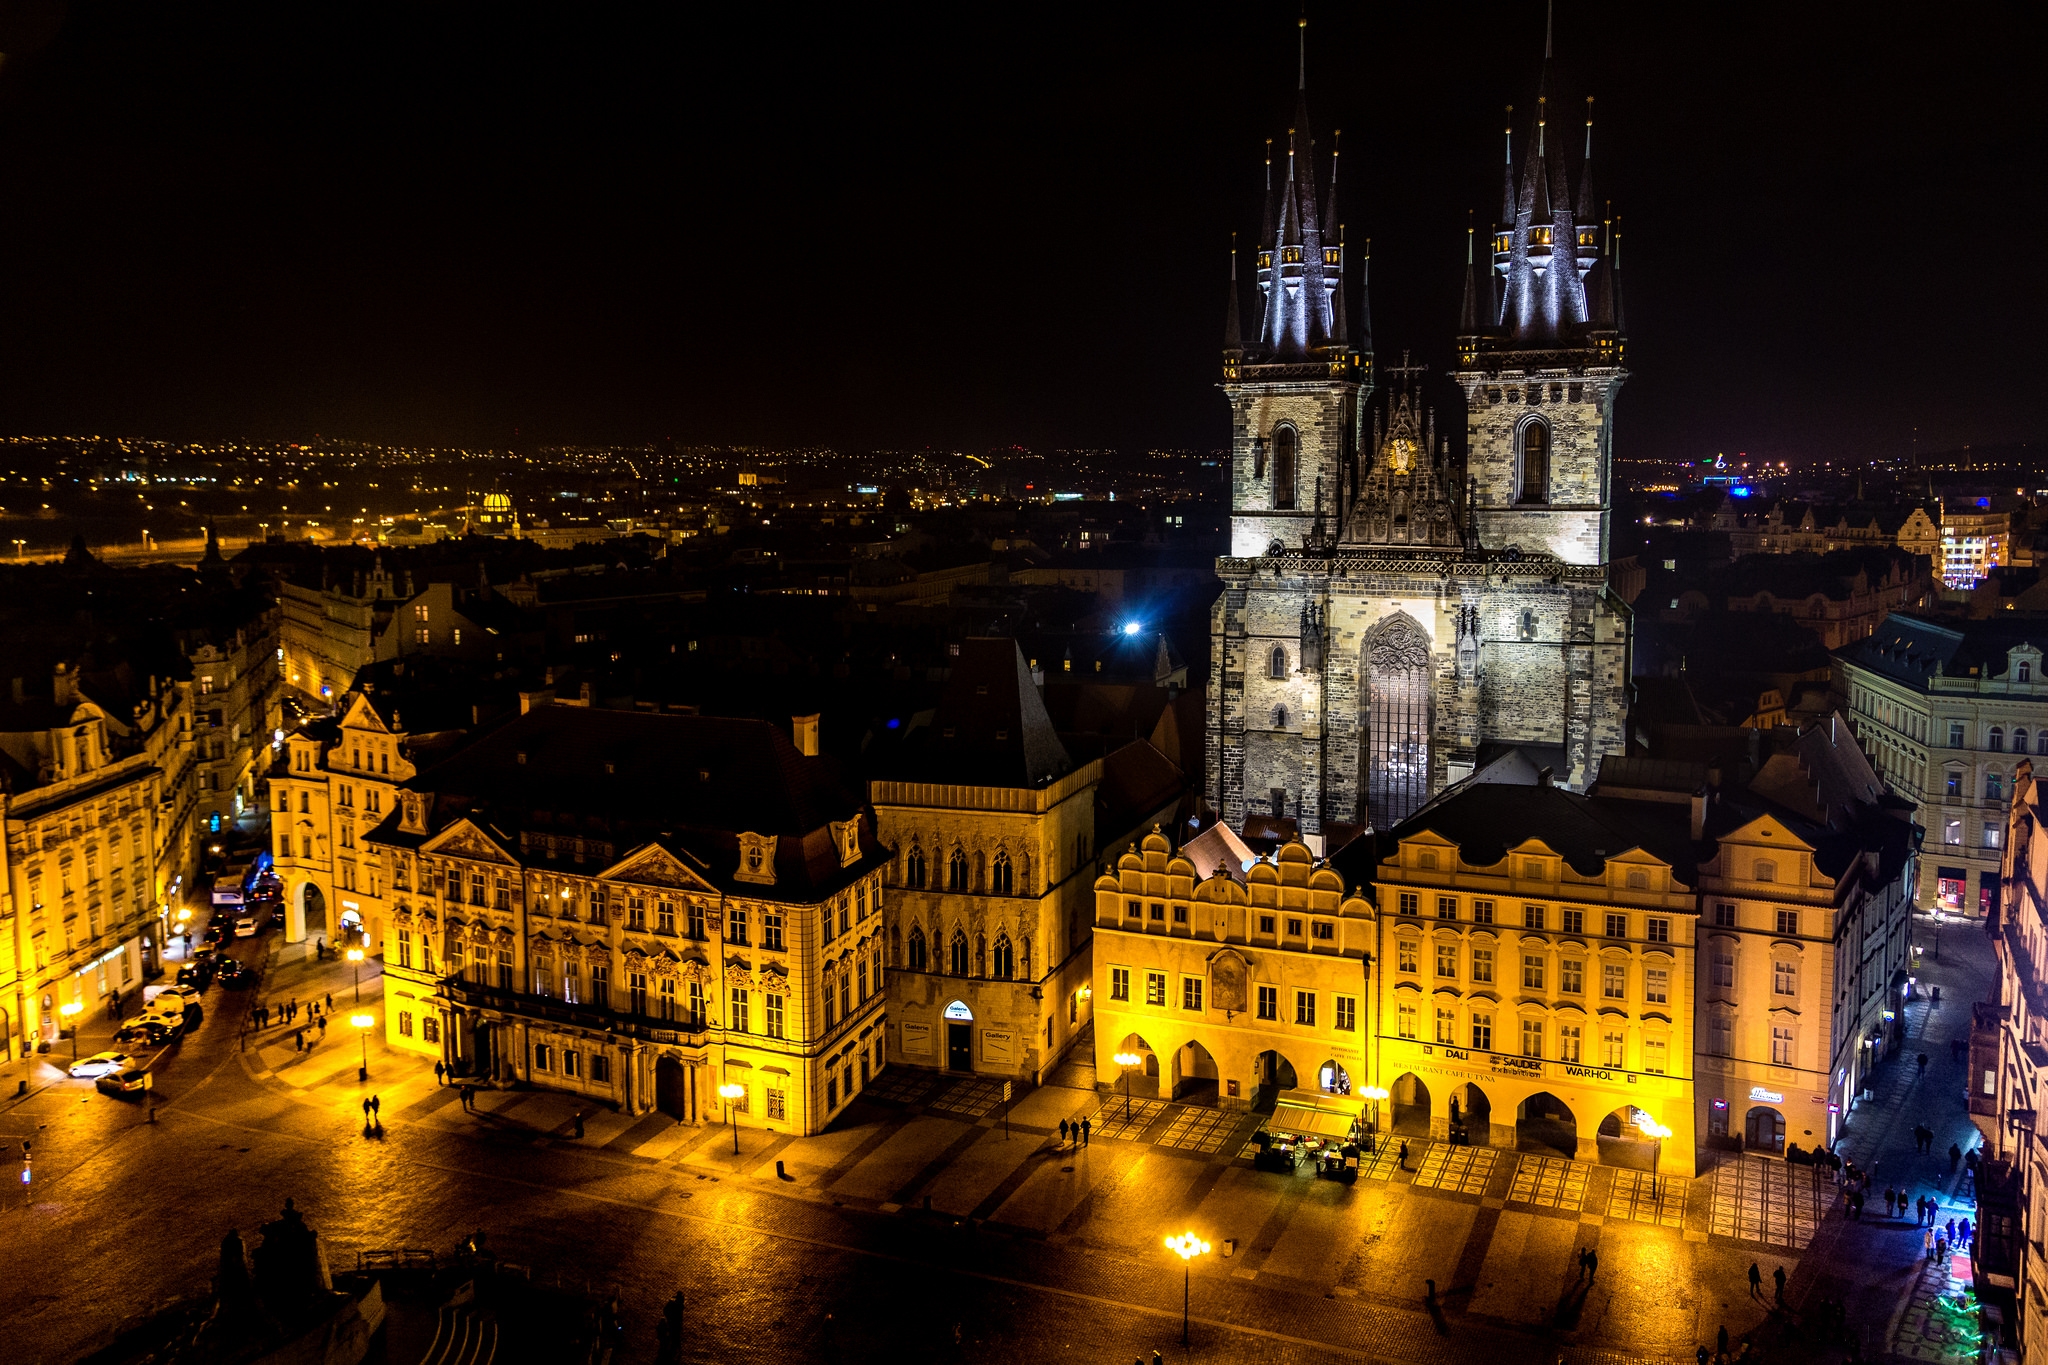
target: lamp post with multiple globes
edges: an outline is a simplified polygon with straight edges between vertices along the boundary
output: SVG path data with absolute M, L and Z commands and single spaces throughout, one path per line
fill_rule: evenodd
M 1129 1052 L 1118 1052 L 1113 1059 L 1122 1070 L 1126 1091 L 1126 1123 L 1130 1121 L 1131 1097 L 1131 1071 L 1143 1064 L 1143 1059 L 1140 1055 Z
M 1175 1237 L 1164 1238 L 1164 1245 L 1182 1258 L 1184 1267 L 1183 1347 L 1189 1346 L 1189 1303 L 1192 1260 L 1199 1255 L 1209 1253 L 1211 1245 L 1191 1232 Z
M 1390 1093 L 1386 1088 L 1378 1086 L 1363 1087 L 1362 1096 L 1372 1105 L 1371 1116 L 1372 1133 L 1369 1137 L 1368 1151 L 1376 1151 L 1376 1137 L 1379 1131 L 1381 1114 L 1380 1107 L 1381 1102 L 1390 1098 Z
M 362 1060 L 359 1069 L 359 1082 L 367 1081 L 367 1037 L 369 1029 L 374 1026 L 375 1021 L 374 1016 L 368 1013 L 358 1013 L 350 1015 L 350 1022 L 359 1032 L 362 1044 Z
M 365 957 L 364 949 L 358 947 L 351 947 L 345 951 L 346 960 L 350 962 L 354 969 L 354 999 L 360 1003 L 360 975 L 361 965 Z

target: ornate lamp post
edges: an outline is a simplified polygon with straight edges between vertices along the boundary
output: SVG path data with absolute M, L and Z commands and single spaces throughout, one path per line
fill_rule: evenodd
M 1672 1130 L 1645 1112 L 1638 1110 L 1637 1128 L 1644 1135 L 1654 1140 L 1653 1169 L 1653 1194 L 1661 1201 L 1661 1152 L 1662 1140 L 1672 1135 Z
M 356 1001 L 360 1002 L 360 969 L 365 956 L 363 949 L 359 947 L 353 947 L 346 950 L 345 954 L 346 960 L 350 961 L 354 969 L 355 982 L 354 987 L 354 997 Z
M 1121 1069 L 1126 1089 L 1126 1123 L 1130 1120 L 1131 1099 L 1130 1098 L 1131 1082 L 1130 1078 L 1132 1070 L 1144 1064 L 1141 1055 L 1129 1052 L 1118 1052 L 1113 1059 Z
M 718 1086 L 718 1094 L 726 1101 L 733 1134 L 734 1153 L 737 1157 L 741 1153 L 737 1133 L 737 1103 L 746 1093 L 745 1087 L 739 1084 L 729 1083 Z
M 1181 1257 L 1184 1265 L 1183 1347 L 1189 1346 L 1189 1303 L 1191 1272 L 1191 1263 L 1194 1258 L 1211 1250 L 1209 1243 L 1188 1232 L 1179 1236 L 1164 1238 L 1165 1246 Z

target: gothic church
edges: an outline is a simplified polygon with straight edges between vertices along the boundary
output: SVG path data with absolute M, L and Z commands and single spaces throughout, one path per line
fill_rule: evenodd
M 1400 384 L 1382 397 L 1374 363 L 1365 265 L 1351 287 L 1335 199 L 1336 155 L 1321 193 L 1303 81 L 1277 189 L 1271 156 L 1252 307 L 1242 309 L 1234 255 L 1221 384 L 1232 410 L 1231 548 L 1216 566 L 1225 587 L 1212 619 L 1210 798 L 1225 821 L 1238 828 L 1249 813 L 1292 817 L 1315 848 L 1330 826 L 1392 826 L 1441 789 L 1509 748 L 1521 748 L 1561 784 L 1583 789 L 1603 754 L 1623 749 L 1631 616 L 1607 585 L 1612 406 L 1625 376 L 1617 260 L 1592 196 L 1590 99 L 1576 176 L 1571 176 L 1547 61 L 1519 167 L 1509 131 L 1502 220 L 1492 237 L 1490 267 L 1468 235 L 1465 295 L 1454 374 L 1467 408 L 1462 468 L 1409 387 L 1411 366 L 1392 367 Z M 1356 288 L 1356 325 L 1347 319 L 1347 287 Z

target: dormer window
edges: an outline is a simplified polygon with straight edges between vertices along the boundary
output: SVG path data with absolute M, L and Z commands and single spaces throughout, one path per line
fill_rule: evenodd
M 2025 659 L 2020 659 L 2017 664 L 2017 671 L 2016 680 L 2023 683 L 2031 681 L 2032 673 L 2032 661 Z

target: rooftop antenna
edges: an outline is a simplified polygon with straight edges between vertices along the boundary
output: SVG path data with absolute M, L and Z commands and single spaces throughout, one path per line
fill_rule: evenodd
M 1334 203 L 1334 197 L 1337 180 L 1338 160 L 1341 150 L 1341 129 L 1333 129 L 1332 159 L 1330 175 L 1329 188 L 1332 203 Z
M 1467 262 L 1468 268 L 1474 264 L 1474 239 L 1475 229 L 1473 221 L 1473 211 L 1468 208 L 1468 229 Z
M 1611 206 L 1611 198 L 1605 201 L 1606 211 L 1603 221 L 1603 241 L 1602 245 L 1603 255 L 1610 254 L 1612 244 L 1613 220 Z
M 1512 168 L 1512 128 L 1511 119 L 1514 107 L 1510 104 L 1505 107 L 1505 123 L 1504 132 L 1506 151 L 1505 159 L 1508 166 Z
M 1546 23 L 1545 56 L 1546 62 L 1552 58 L 1552 34 L 1554 15 L 1554 0 L 1549 0 L 1546 6 Z
M 1547 120 L 1547 95 L 1539 95 L 1539 111 L 1536 153 L 1539 159 L 1544 155 L 1545 147 L 1545 132 Z
M 1590 160 L 1591 152 L 1591 142 L 1593 122 L 1593 111 L 1594 97 L 1589 95 L 1586 99 L 1585 141 L 1584 156 L 1586 160 Z
M 1304 13 L 1298 22 L 1299 36 L 1299 73 L 1298 88 L 1305 91 L 1305 40 L 1306 18 Z

